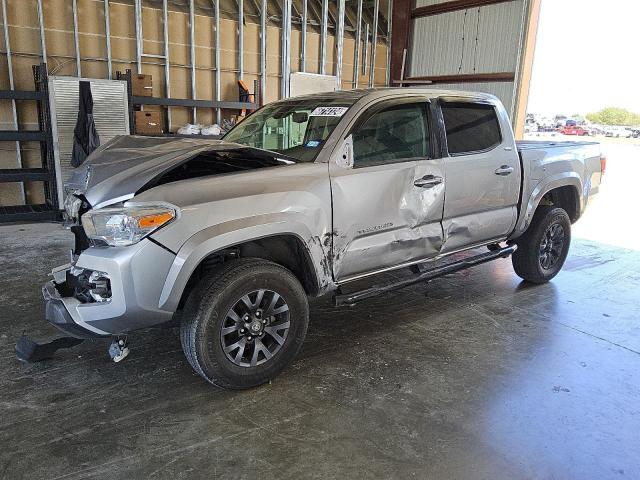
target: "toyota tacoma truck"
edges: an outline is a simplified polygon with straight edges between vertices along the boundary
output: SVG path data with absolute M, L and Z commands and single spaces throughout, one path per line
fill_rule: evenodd
M 222 140 L 120 136 L 99 148 L 69 179 L 65 207 L 76 240 L 69 264 L 53 270 L 53 279 L 43 287 L 47 321 L 74 337 L 115 336 L 123 349 L 126 333 L 179 319 L 182 348 L 192 368 L 211 384 L 227 388 L 245 388 L 262 384 L 281 372 L 294 359 L 304 340 L 309 319 L 308 297 L 332 294 L 337 305 L 349 305 L 386 292 L 511 254 L 515 274 L 534 284 L 550 281 L 561 269 L 569 249 L 572 223 L 578 220 L 600 185 L 606 162 L 597 143 L 515 142 L 507 112 L 496 97 L 486 94 L 414 88 L 393 88 L 332 92 L 288 99 L 263 106 L 229 131 Z M 410 275 L 389 283 L 355 281 L 404 267 Z M 456 253 L 474 249 L 481 252 L 461 259 Z M 357 283 L 368 283 L 367 289 L 353 289 Z

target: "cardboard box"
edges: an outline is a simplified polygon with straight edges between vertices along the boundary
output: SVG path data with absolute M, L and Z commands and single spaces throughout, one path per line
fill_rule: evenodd
M 133 96 L 149 96 L 149 97 L 153 95 L 152 76 L 147 74 L 137 74 L 131 73 L 132 92 Z
M 162 134 L 163 132 L 162 127 L 161 112 L 155 111 L 135 111 L 135 134 Z

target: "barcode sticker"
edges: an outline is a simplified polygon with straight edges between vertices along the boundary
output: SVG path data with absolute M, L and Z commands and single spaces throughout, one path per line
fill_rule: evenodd
M 310 116 L 321 116 L 340 117 L 347 111 L 349 107 L 335 106 L 337 107 L 329 106 L 320 106 L 322 107 L 317 107 L 311 112 Z

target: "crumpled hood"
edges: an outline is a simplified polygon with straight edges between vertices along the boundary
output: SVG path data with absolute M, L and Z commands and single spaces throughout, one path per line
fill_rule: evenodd
M 129 198 L 155 178 L 203 152 L 242 151 L 255 155 L 257 153 L 273 160 L 258 167 L 265 167 L 291 163 L 286 160 L 279 160 L 276 153 L 219 140 L 173 137 L 117 136 L 92 153 L 85 163 L 74 171 L 65 185 L 68 191 L 76 191 L 83 194 L 89 203 L 94 207 L 118 202 Z M 237 171 L 244 171 L 248 168 L 238 168 Z

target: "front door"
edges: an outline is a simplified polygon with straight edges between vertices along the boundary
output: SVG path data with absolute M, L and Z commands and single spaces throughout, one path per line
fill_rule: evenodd
M 444 240 L 443 253 L 491 241 L 505 239 L 513 229 L 517 218 L 517 206 L 520 186 L 521 170 L 519 159 L 512 137 L 503 138 L 501 131 L 510 131 L 510 126 L 506 121 L 506 115 L 498 115 L 497 104 L 481 101 L 454 101 L 439 101 L 444 121 L 449 156 L 444 161 L 444 168 L 447 181 L 443 221 Z
M 352 136 L 354 164 L 352 168 L 345 168 L 333 163 L 329 164 L 333 205 L 333 274 L 338 282 L 356 278 L 371 272 L 436 255 L 440 252 L 443 240 L 441 223 L 444 197 L 444 172 L 441 158 L 432 158 L 428 116 L 428 100 L 420 98 L 408 99 L 388 100 L 370 107 L 358 118 L 350 132 Z

